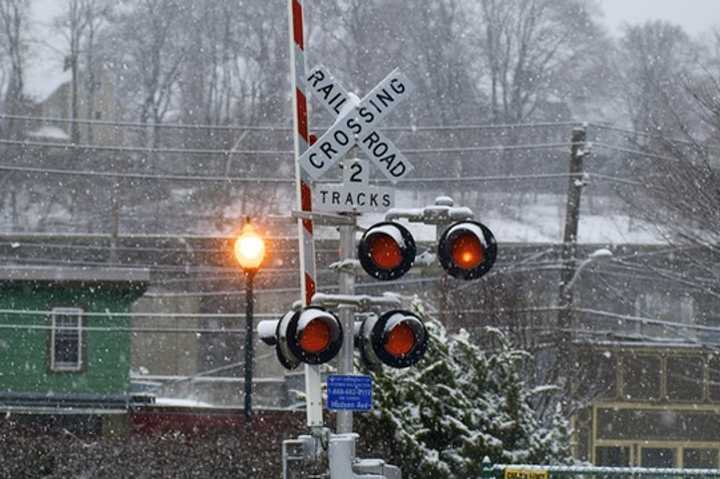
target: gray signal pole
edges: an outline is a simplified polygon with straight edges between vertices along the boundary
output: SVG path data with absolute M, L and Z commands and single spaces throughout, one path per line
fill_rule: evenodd
M 339 373 L 343 375 L 352 375 L 354 371 L 353 357 L 354 345 L 354 305 L 340 305 L 338 309 L 339 318 L 344 332 L 343 343 L 339 356 Z M 352 224 L 339 226 L 340 236 L 340 262 L 353 259 L 355 255 L 355 239 L 356 223 L 354 215 Z M 355 279 L 353 270 L 349 267 L 339 270 L 339 294 L 353 295 Z M 353 428 L 353 411 L 337 411 L 337 434 L 351 433 Z

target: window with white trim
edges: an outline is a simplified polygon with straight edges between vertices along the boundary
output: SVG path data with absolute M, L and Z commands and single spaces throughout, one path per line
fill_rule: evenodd
M 52 371 L 80 371 L 83 365 L 82 348 L 83 333 L 82 328 L 82 318 L 83 310 L 79 308 L 67 308 L 59 307 L 52 309 L 51 316 L 52 320 L 51 349 L 50 347 L 51 358 L 50 367 Z

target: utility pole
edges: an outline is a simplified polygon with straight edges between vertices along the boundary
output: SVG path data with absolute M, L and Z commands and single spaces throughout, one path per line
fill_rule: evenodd
M 572 314 L 573 292 L 570 282 L 576 272 L 577 241 L 580 212 L 581 196 L 583 185 L 583 166 L 584 158 L 588 151 L 586 141 L 586 125 L 572 129 L 568 184 L 566 213 L 561 254 L 561 264 L 559 296 L 558 327 L 560 333 L 558 337 L 560 342 L 555 370 L 556 377 L 564 377 L 567 388 L 569 386 L 567 372 L 572 370 L 572 336 L 573 318 Z

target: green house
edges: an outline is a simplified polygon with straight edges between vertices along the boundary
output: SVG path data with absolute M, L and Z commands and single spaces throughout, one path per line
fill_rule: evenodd
M 0 411 L 55 411 L 62 409 L 80 411 L 125 410 L 128 404 L 131 345 L 131 321 L 128 315 L 131 305 L 145 292 L 149 278 L 149 270 L 120 268 L 74 268 L 43 266 L 16 266 L 0 268 Z

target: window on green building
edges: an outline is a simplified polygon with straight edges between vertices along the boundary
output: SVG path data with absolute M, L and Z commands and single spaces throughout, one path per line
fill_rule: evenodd
M 83 362 L 82 351 L 82 316 L 83 310 L 78 308 L 53 308 L 52 313 L 51 362 L 50 366 L 52 371 L 81 371 Z

